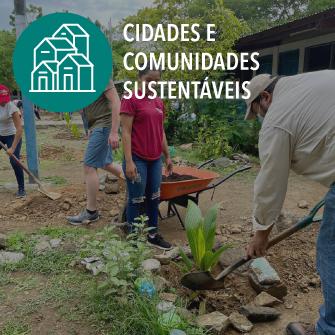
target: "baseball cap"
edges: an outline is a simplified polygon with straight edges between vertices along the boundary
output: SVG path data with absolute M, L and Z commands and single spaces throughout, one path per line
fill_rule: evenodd
M 0 83 L 0 103 L 6 103 L 10 102 L 11 97 L 10 96 L 10 92 L 8 88 L 4 85 L 1 85 Z
M 274 81 L 275 81 L 277 77 L 269 74 L 261 74 L 254 77 L 246 88 L 250 91 L 251 94 L 249 99 L 245 100 L 245 101 L 247 105 L 247 111 L 245 116 L 245 120 L 249 120 L 255 118 L 254 114 L 252 113 L 251 108 L 252 103 L 260 94 L 262 92 Z

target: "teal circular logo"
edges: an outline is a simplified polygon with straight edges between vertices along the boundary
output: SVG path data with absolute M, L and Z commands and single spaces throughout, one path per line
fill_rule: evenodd
M 112 72 L 112 54 L 111 47 L 106 37 L 96 25 L 84 17 L 70 13 L 57 13 L 44 16 L 30 24 L 22 33 L 16 44 L 13 63 L 15 78 L 22 92 L 26 96 L 35 104 L 44 109 L 54 112 L 71 112 L 84 108 L 96 100 L 106 88 Z

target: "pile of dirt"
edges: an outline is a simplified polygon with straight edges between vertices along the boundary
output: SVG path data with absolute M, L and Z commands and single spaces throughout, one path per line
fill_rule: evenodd
M 19 199 L 11 201 L 2 201 L 3 206 L 0 209 L 1 224 L 3 231 L 19 229 L 23 231 L 29 231 L 46 226 L 59 226 L 67 224 L 66 217 L 70 215 L 76 215 L 86 206 L 85 187 L 80 185 L 53 189 L 50 188 L 50 191 L 55 191 L 63 195 L 60 199 L 53 201 L 37 191 L 30 192 L 25 200 Z M 97 226 L 100 227 L 110 223 L 123 206 L 125 197 L 125 187 L 123 183 L 120 188 L 121 192 L 116 195 L 99 192 L 98 197 L 99 211 L 102 217 Z
M 163 175 L 162 180 L 162 182 L 175 182 L 191 180 L 198 179 L 197 177 L 190 175 L 181 175 L 177 173 L 172 173 L 171 175 L 167 176 Z

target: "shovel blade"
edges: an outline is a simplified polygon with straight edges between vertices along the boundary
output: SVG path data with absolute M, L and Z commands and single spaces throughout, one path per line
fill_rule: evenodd
M 196 272 L 194 273 L 189 273 L 183 276 L 181 280 L 181 284 L 185 287 L 195 291 L 198 290 L 219 290 L 224 288 L 224 279 L 219 280 L 215 280 L 211 275 L 209 272 Z
M 42 188 L 38 188 L 38 191 L 45 195 L 52 200 L 56 200 L 60 199 L 62 195 L 60 194 L 59 193 L 46 191 L 46 190 Z

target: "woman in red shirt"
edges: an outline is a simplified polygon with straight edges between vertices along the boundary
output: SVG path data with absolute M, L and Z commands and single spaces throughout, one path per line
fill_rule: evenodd
M 169 173 L 172 173 L 173 166 L 169 154 L 168 146 L 163 126 L 164 118 L 164 108 L 163 101 L 159 98 L 152 99 L 148 97 L 148 84 L 153 81 L 156 82 L 161 79 L 161 70 L 147 68 L 139 72 L 138 78 L 140 87 L 145 86 L 147 92 L 140 100 L 134 93 L 130 99 L 123 98 L 121 104 L 121 113 L 122 139 L 125 158 L 123 165 L 124 172 L 127 178 L 128 200 L 126 215 L 130 233 L 136 218 L 139 217 L 141 208 L 145 203 L 146 209 L 146 213 L 149 219 L 148 224 L 150 230 L 148 236 L 148 242 L 155 247 L 166 250 L 171 249 L 171 244 L 164 240 L 162 236 L 157 233 L 158 219 L 158 211 L 160 195 L 160 187 L 162 176 L 162 154 L 164 154 L 166 167 Z M 143 92 L 138 92 L 140 97 Z

